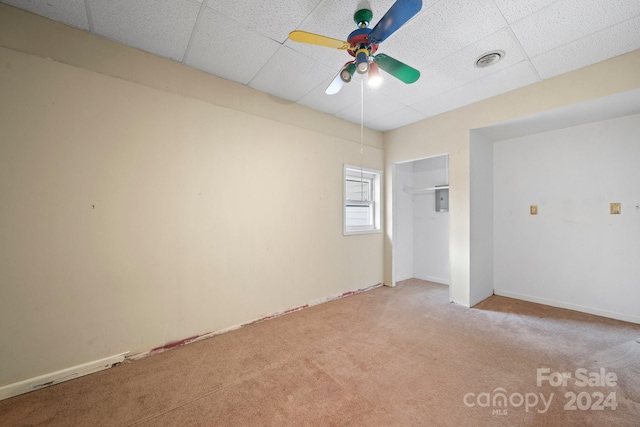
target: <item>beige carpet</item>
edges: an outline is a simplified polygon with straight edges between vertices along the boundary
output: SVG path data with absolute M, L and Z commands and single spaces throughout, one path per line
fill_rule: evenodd
M 448 302 L 448 287 L 411 279 L 393 288 L 384 287 L 284 316 L 68 382 L 0 402 L 0 426 L 40 425 L 63 426 L 133 425 L 278 426 L 290 425 L 421 426 L 537 425 L 560 426 L 640 426 L 640 325 L 632 324 L 495 296 L 471 310 Z M 541 387 L 537 385 L 538 368 L 549 368 Z M 568 372 L 572 376 L 565 381 L 556 372 Z M 608 378 L 598 378 L 603 367 Z

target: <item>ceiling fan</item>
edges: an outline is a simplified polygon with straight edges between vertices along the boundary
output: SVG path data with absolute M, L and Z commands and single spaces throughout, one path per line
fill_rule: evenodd
M 354 59 L 346 63 L 324 92 L 330 95 L 338 93 L 344 84 L 350 82 L 355 71 L 362 75 L 367 74 L 370 86 L 380 81 L 378 67 L 405 83 L 410 84 L 418 80 L 420 76 L 420 71 L 384 54 L 375 54 L 380 44 L 420 11 L 422 6 L 422 0 L 397 0 L 373 28 L 368 28 L 373 15 L 370 9 L 360 9 L 354 15 L 354 20 L 358 27 L 355 31 L 351 32 L 345 41 L 303 31 L 297 30 L 290 33 L 289 37 L 292 41 L 346 50 Z

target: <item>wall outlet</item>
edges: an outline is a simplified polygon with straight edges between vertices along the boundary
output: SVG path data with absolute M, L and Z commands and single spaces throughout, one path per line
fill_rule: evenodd
M 621 203 L 610 203 L 610 214 L 621 214 Z
M 533 215 L 537 215 L 538 213 L 538 206 L 536 205 L 530 205 L 530 214 Z

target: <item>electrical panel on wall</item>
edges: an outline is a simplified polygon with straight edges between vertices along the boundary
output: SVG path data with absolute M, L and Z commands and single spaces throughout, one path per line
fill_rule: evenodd
M 435 196 L 435 208 L 436 212 L 448 212 L 449 208 L 449 190 L 447 185 L 446 188 L 437 189 L 439 188 L 436 185 Z

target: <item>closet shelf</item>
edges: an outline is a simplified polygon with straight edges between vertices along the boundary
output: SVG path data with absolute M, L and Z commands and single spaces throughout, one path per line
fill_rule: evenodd
M 406 186 L 402 189 L 406 192 L 411 195 L 418 195 L 434 193 L 437 190 L 445 189 L 449 189 L 449 185 L 444 185 L 440 186 L 414 189 L 410 187 Z

